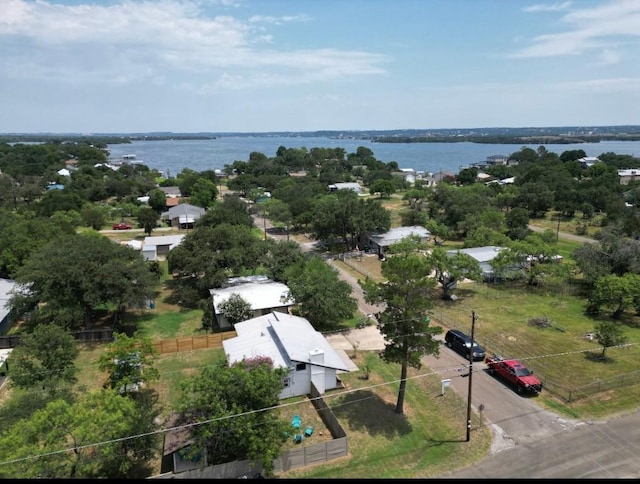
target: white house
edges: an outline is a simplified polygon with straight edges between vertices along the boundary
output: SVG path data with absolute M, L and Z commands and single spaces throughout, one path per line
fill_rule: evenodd
M 602 161 L 598 158 L 596 157 L 592 157 L 586 156 L 588 157 L 583 157 L 576 160 L 580 163 L 583 168 L 588 168 L 592 166 L 597 163 L 599 163 Z
M 356 182 L 341 182 L 328 185 L 328 189 L 331 191 L 344 190 L 350 190 L 355 192 L 359 194 L 362 192 L 362 188 L 360 184 Z
M 166 257 L 170 250 L 181 243 L 186 234 L 178 234 L 180 235 L 152 236 L 145 237 L 142 247 L 142 252 L 144 260 L 151 261 L 156 261 L 160 257 Z
M 468 255 L 475 259 L 479 264 L 481 269 L 483 280 L 488 281 L 493 280 L 495 276 L 493 268 L 490 262 L 505 248 L 494 246 L 487 246 L 483 247 L 479 247 L 460 249 L 446 251 L 448 255 L 454 255 L 457 253 L 463 253 Z
M 286 368 L 290 371 L 284 379 L 280 399 L 310 394 L 312 382 L 320 394 L 324 394 L 327 390 L 343 387 L 337 373 L 349 371 L 349 367 L 332 347 L 322 334 L 316 331 L 307 319 L 275 311 L 264 315 L 235 324 L 236 337 L 223 340 L 222 344 L 229 364 L 255 357 L 270 357 L 275 368 Z
M 230 328 L 231 326 L 220 307 L 232 294 L 237 294 L 244 300 L 249 303 L 255 317 L 273 312 L 288 313 L 289 308 L 296 303 L 290 297 L 290 290 L 285 284 L 274 281 L 263 275 L 250 276 L 230 278 L 224 288 L 210 289 L 215 316 L 220 328 Z
M 640 169 L 622 169 L 617 172 L 620 179 L 620 184 L 625 185 L 629 184 L 630 182 L 640 180 Z
M 421 226 L 404 226 L 402 227 L 393 228 L 384 233 L 378 234 L 369 234 L 368 239 L 365 243 L 369 245 L 374 252 L 383 257 L 385 252 L 390 245 L 399 242 L 403 239 L 412 235 L 416 235 L 420 237 L 421 241 L 425 242 L 429 240 L 431 235 L 427 229 Z

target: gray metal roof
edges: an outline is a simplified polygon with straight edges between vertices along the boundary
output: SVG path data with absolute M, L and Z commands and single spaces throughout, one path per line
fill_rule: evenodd
M 492 260 L 498 255 L 500 251 L 504 249 L 503 247 L 493 246 L 486 246 L 484 247 L 480 247 L 451 250 L 447 251 L 447 254 L 452 255 L 458 253 L 464 253 L 472 257 L 479 262 L 487 262 Z
M 197 219 L 205 213 L 205 209 L 200 207 L 195 206 L 190 204 L 184 203 L 185 204 L 180 204 L 170 208 L 167 212 L 162 212 L 161 217 L 163 218 L 167 217 L 171 219 L 181 216 L 191 216 Z
M 144 238 L 143 246 L 145 247 L 149 246 L 168 245 L 172 247 L 180 244 L 185 236 L 185 234 L 180 234 L 176 235 L 154 236 L 148 236 Z
M 403 239 L 412 235 L 417 235 L 423 238 L 430 238 L 430 232 L 425 228 L 421 226 L 405 226 L 391 229 L 388 232 L 380 234 L 371 234 L 369 238 L 382 247 L 387 247 L 395 243 L 399 242 Z
M 284 313 L 272 312 L 272 313 L 234 324 L 237 337 L 223 340 L 222 344 L 229 363 L 233 363 L 248 358 L 260 356 L 266 356 L 271 358 L 275 367 L 281 367 L 292 368 L 298 362 L 310 363 L 310 354 L 323 353 L 324 361 L 319 366 L 345 371 L 350 371 L 347 366 L 321 333 L 317 332 L 309 322 L 304 318 Z
M 17 284 L 15 281 L 7 279 L 0 279 L 0 323 L 6 318 L 10 311 L 8 304 L 9 300 L 11 296 L 10 291 L 15 288 Z

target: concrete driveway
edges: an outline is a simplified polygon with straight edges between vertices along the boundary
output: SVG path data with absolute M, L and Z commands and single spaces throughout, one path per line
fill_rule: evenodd
M 384 349 L 384 339 L 375 325 L 362 328 L 329 334 L 325 334 L 325 337 L 333 349 L 338 353 L 349 369 L 349 371 L 358 371 L 359 369 L 350 356 L 356 351 L 375 351 Z

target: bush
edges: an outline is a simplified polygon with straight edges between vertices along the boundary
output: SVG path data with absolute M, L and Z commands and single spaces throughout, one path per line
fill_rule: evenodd
M 541 316 L 543 317 L 536 317 L 529 319 L 528 324 L 530 326 L 535 326 L 539 328 L 545 328 L 552 327 L 553 325 L 552 321 L 547 317 L 545 316 Z

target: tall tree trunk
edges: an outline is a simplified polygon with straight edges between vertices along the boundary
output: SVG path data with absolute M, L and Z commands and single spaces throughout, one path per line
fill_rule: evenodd
M 401 371 L 401 378 L 395 413 L 403 414 L 403 407 L 405 392 L 406 385 L 407 367 L 406 357 L 402 364 Z

